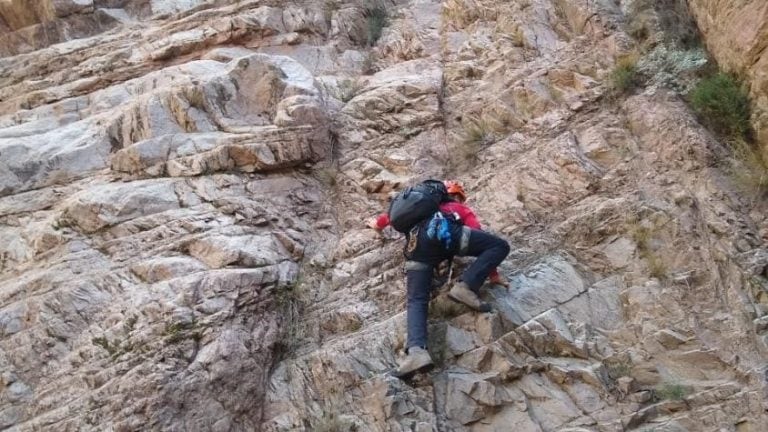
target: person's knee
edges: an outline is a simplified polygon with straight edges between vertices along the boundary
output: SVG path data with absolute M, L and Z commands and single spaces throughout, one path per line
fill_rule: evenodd
M 502 253 L 505 258 L 509 253 L 511 249 L 509 244 L 506 240 L 499 237 L 497 237 L 496 241 L 497 239 L 495 246 L 494 244 L 494 249 L 498 250 L 501 255 Z
M 507 240 L 501 239 L 501 243 L 500 247 L 501 247 L 505 257 L 510 253 L 511 249 L 509 242 Z

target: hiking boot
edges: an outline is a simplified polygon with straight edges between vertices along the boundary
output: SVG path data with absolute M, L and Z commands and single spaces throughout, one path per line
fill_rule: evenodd
M 489 304 L 482 302 L 478 295 L 469 288 L 465 282 L 456 282 L 448 293 L 448 297 L 452 300 L 456 302 L 462 303 L 477 311 L 484 312 L 491 312 L 491 307 Z
M 427 350 L 417 346 L 408 348 L 408 353 L 404 361 L 403 361 L 395 372 L 395 376 L 405 379 L 418 372 L 427 371 L 433 367 L 433 362 Z

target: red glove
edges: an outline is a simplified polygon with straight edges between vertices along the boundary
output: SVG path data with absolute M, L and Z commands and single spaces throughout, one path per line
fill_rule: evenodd
M 366 226 L 367 226 L 378 231 L 381 231 L 389 225 L 389 219 L 388 214 L 384 213 L 371 218 L 366 221 Z

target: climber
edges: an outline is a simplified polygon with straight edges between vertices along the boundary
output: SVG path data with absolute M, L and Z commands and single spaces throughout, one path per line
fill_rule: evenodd
M 449 290 L 448 297 L 452 300 L 466 305 L 479 312 L 490 312 L 491 306 L 481 301 L 477 293 L 485 280 L 490 276 L 490 283 L 508 286 L 506 281 L 495 269 L 505 258 L 511 249 L 505 240 L 483 231 L 473 211 L 465 205 L 466 193 L 462 185 L 454 181 L 444 181 L 440 188 L 445 194 L 439 205 L 439 211 L 406 230 L 406 246 L 404 252 L 406 259 L 407 313 L 407 331 L 406 358 L 394 374 L 404 379 L 417 372 L 427 370 L 434 365 L 426 349 L 428 308 L 433 270 L 441 261 L 458 256 L 469 256 L 476 257 L 475 261 L 467 268 Z M 390 217 L 393 213 L 391 205 L 389 214 L 383 214 L 368 220 L 368 227 L 380 231 L 390 224 Z

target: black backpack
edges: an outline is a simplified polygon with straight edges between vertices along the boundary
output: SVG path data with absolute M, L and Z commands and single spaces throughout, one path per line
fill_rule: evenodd
M 390 221 L 390 225 L 396 230 L 402 233 L 407 233 L 415 226 L 421 222 L 429 218 L 437 212 L 441 203 L 447 200 L 448 194 L 445 186 L 442 181 L 434 180 L 426 180 L 416 185 L 407 188 L 399 193 L 391 202 L 388 213 Z

